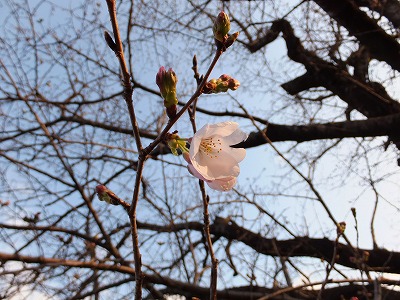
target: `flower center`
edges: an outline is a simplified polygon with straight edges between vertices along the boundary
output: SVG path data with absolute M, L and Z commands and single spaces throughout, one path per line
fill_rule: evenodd
M 200 144 L 199 150 L 210 158 L 217 158 L 219 153 L 222 151 L 222 147 L 221 149 L 222 144 L 220 139 L 219 138 L 215 138 L 212 137 L 203 139 L 202 140 Z

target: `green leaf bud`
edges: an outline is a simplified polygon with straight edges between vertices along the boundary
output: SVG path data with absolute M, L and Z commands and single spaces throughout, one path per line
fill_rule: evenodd
M 214 23 L 213 29 L 214 37 L 217 40 L 221 42 L 225 42 L 228 33 L 230 29 L 230 21 L 228 15 L 222 11 L 218 14 L 218 15 Z

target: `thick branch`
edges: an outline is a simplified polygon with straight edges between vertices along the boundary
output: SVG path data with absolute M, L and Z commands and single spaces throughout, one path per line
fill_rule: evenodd
M 374 83 L 364 83 L 357 80 L 350 75 L 346 70 L 342 69 L 331 63 L 327 62 L 320 58 L 314 53 L 305 49 L 301 43 L 300 39 L 295 35 L 292 27 L 288 21 L 282 19 L 273 22 L 270 30 L 278 33 L 281 32 L 286 43 L 289 57 L 293 60 L 304 65 L 307 70 L 305 74 L 293 80 L 282 85 L 282 86 L 288 93 L 293 94 L 309 89 L 311 87 L 322 86 L 331 91 L 338 96 L 352 108 L 357 110 L 368 117 L 374 117 L 392 114 L 400 112 L 400 104 L 389 96 L 381 86 Z M 252 51 L 251 45 L 247 45 L 247 48 Z M 263 40 L 266 44 L 272 40 Z M 400 62 L 400 56 L 397 56 L 398 62 Z M 400 46 L 395 42 L 398 47 L 400 52 Z M 379 44 L 375 40 L 374 44 Z M 386 49 L 380 45 L 381 49 Z
M 398 133 L 398 129 L 400 125 L 400 114 L 394 114 L 389 116 L 372 118 L 366 120 L 338 122 L 333 123 L 302 125 L 285 125 L 269 124 L 266 128 L 266 133 L 270 140 L 274 142 L 287 141 L 293 141 L 302 142 L 314 140 L 327 139 L 358 137 L 364 137 L 387 136 L 395 137 Z M 266 142 L 261 132 L 252 132 L 246 141 L 236 146 L 240 147 L 249 148 L 258 146 L 266 143 Z
M 266 238 L 259 234 L 254 233 L 242 227 L 231 221 L 217 217 L 212 227 L 212 233 L 216 235 L 220 235 L 230 240 L 235 240 L 240 241 L 249 246 L 258 252 L 266 255 L 277 256 L 281 255 L 290 257 L 301 256 L 319 258 L 329 261 L 332 257 L 333 251 L 333 242 L 326 238 L 320 239 L 312 239 L 308 237 L 298 237 L 293 239 L 280 241 Z M 391 252 L 384 249 L 378 249 L 370 250 L 358 249 L 358 257 L 362 257 L 363 252 L 368 252 L 370 256 L 366 264 L 370 269 L 390 273 L 400 273 L 400 252 Z M 338 243 L 337 247 L 338 259 L 335 263 L 352 268 L 358 269 L 359 264 L 355 260 L 356 255 L 351 247 Z M 280 252 L 277 254 L 274 243 Z
M 262 254 L 273 256 L 286 256 L 293 257 L 298 256 L 311 257 L 330 261 L 332 257 L 334 242 L 326 238 L 320 239 L 315 239 L 307 237 L 299 237 L 288 240 L 278 240 L 266 238 L 260 234 L 254 233 L 238 225 L 232 221 L 223 218 L 217 217 L 211 227 L 211 233 L 216 236 L 220 236 L 230 240 L 237 240 L 247 245 Z M 388 251 L 384 249 L 375 249 L 371 250 L 363 249 L 357 249 L 359 258 L 365 252 L 369 253 L 369 259 L 366 263 L 370 269 L 384 272 L 400 274 L 400 253 Z M 138 228 L 152 230 L 158 232 L 172 232 L 191 229 L 191 230 L 202 231 L 202 224 L 197 222 L 192 222 L 165 226 L 142 223 L 138 222 Z M 353 260 L 356 256 L 352 247 L 339 243 L 337 248 L 338 250 L 339 258 L 336 263 L 352 268 L 358 269 L 359 264 Z M 275 250 L 278 249 L 279 253 Z
M 260 122 L 267 124 L 267 135 L 271 141 L 275 142 L 290 141 L 304 142 L 314 140 L 339 138 L 360 137 L 389 136 L 394 136 L 399 133 L 397 129 L 400 125 L 400 114 L 390 114 L 392 115 L 372 118 L 366 120 L 350 121 L 320 124 L 298 125 L 284 125 L 269 123 L 260 119 Z M 259 146 L 267 143 L 260 132 L 251 132 L 247 140 L 238 146 L 248 148 Z M 99 127 L 110 127 L 110 130 L 127 134 L 130 134 L 130 130 L 125 128 L 109 126 L 83 119 L 78 119 L 74 118 L 70 120 L 79 122 L 83 124 Z M 170 151 L 158 151 L 157 154 L 161 154 L 170 153 Z M 144 131 L 143 135 L 150 138 L 152 136 Z
M 397 0 L 382 0 L 378 1 L 374 0 L 355 0 L 358 6 L 362 7 L 366 7 L 373 11 L 374 11 L 385 17 L 396 27 L 400 29 L 400 2 Z
M 387 116 L 372 118 L 365 120 L 319 124 L 301 125 L 283 125 L 264 122 L 268 124 L 267 134 L 271 141 L 275 142 L 288 141 L 293 141 L 302 142 L 314 140 L 339 138 L 358 137 L 389 136 L 396 135 L 400 124 L 400 114 L 392 114 Z M 92 126 L 126 134 L 131 134 L 131 130 L 127 128 L 117 127 L 77 117 L 63 117 L 62 121 L 69 121 Z M 265 140 L 259 132 L 253 132 L 245 142 L 240 144 L 241 147 L 249 148 L 265 144 Z M 145 137 L 154 138 L 154 135 L 144 131 L 140 134 Z
M 117 272 L 129 275 L 132 281 L 136 272 L 131 267 L 113 264 L 97 263 L 94 261 L 81 261 L 52 258 L 47 258 L 42 256 L 38 257 L 24 255 L 0 253 L 0 262 L 17 261 L 28 263 L 37 264 L 56 267 L 60 266 Z M 295 288 L 283 289 L 282 293 L 276 293 L 277 289 L 269 289 L 264 287 L 250 286 L 240 287 L 217 291 L 218 299 L 223 300 L 232 300 L 257 299 L 265 296 L 269 294 L 277 294 L 274 296 L 266 298 L 273 300 L 284 299 L 281 294 L 287 294 L 296 297 L 296 299 L 309 299 L 318 291 L 306 290 L 302 286 Z M 209 295 L 209 289 L 192 284 L 172 279 L 168 277 L 159 275 L 145 274 L 144 279 L 145 283 L 161 284 L 167 286 L 169 291 L 173 291 L 182 295 L 190 295 L 200 297 L 205 297 Z M 334 298 L 341 289 L 337 288 L 331 291 L 328 289 L 324 291 L 324 299 L 339 299 Z M 348 292 L 350 289 L 353 293 L 358 290 L 357 285 L 343 290 Z M 397 282 L 384 279 L 380 282 L 388 284 L 396 284 Z M 397 293 L 390 293 L 391 297 Z M 127 278 L 126 282 L 131 281 Z M 300 293 L 296 292 L 301 289 Z M 367 281 L 369 280 L 363 280 L 361 282 Z M 351 280 L 346 282 L 352 282 Z
M 393 24 L 395 26 L 400 29 L 400 2 L 397 0 L 388 0 L 384 1 L 379 1 L 382 5 L 381 13 L 390 20 Z
M 290 94 L 293 95 L 297 94 L 301 92 L 309 89 L 313 87 L 317 87 L 321 85 L 320 80 L 310 72 L 308 72 L 292 80 L 281 85 L 283 89 Z
M 400 45 L 394 38 L 389 35 L 371 18 L 367 16 L 364 12 L 360 10 L 354 2 L 350 0 L 338 0 L 334 1 L 328 0 L 314 0 L 319 6 L 342 26 L 348 30 L 350 34 L 354 36 L 364 45 L 369 49 L 372 56 L 378 60 L 385 61 L 395 69 L 395 70 L 400 71 Z
M 54 267 L 63 266 L 96 270 L 102 270 L 123 273 L 131 276 L 133 281 L 135 275 L 135 270 L 131 267 L 113 264 L 97 263 L 94 261 L 81 261 L 53 258 L 47 258 L 42 256 L 38 257 L 24 255 L 1 253 L 0 251 L 0 262 L 15 261 L 20 261 L 26 263 L 31 263 Z M 144 274 L 144 282 L 150 282 L 156 284 L 161 284 L 170 287 L 172 287 L 180 291 L 188 291 L 196 295 L 202 296 L 203 295 L 209 295 L 209 288 L 200 287 L 192 284 L 172 279 L 165 276 L 158 275 Z M 218 298 L 232 299 L 236 299 L 240 300 L 248 294 L 247 292 L 239 291 L 232 291 L 226 290 L 217 292 Z M 254 296 L 258 298 L 266 294 L 264 293 L 255 293 Z

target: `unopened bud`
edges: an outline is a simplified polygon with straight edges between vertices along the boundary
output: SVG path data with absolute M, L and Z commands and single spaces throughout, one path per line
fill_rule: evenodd
M 105 186 L 103 185 L 100 185 L 96 186 L 96 192 L 100 201 L 104 201 L 110 204 L 114 205 L 118 205 L 118 202 L 114 199 L 118 197 L 110 190 Z
M 176 85 L 178 80 L 174 71 L 170 68 L 167 72 L 163 65 L 159 70 L 156 76 L 156 82 L 160 90 L 161 95 L 164 100 L 164 105 L 167 110 L 167 115 L 171 118 L 176 115 L 176 106 L 178 102 L 176 95 Z
M 222 81 L 223 82 L 227 81 L 231 79 L 231 76 L 226 74 L 222 74 L 219 78 L 218 80 Z
M 216 79 L 212 79 L 206 83 L 203 89 L 203 93 L 208 94 L 214 93 L 212 92 L 215 91 L 217 86 L 217 81 Z
M 4 201 L 6 200 L 0 200 L 0 205 L 1 207 L 6 206 L 7 206 L 11 203 L 10 202 L 9 200 Z
M 107 31 L 104 31 L 104 36 L 108 46 L 115 52 L 117 51 L 117 46 L 114 41 L 110 35 Z
M 225 42 L 228 33 L 230 29 L 230 21 L 228 15 L 222 11 L 218 15 L 214 23 L 213 29 L 214 37 L 217 40 L 221 42 Z
M 228 79 L 228 85 L 229 89 L 233 90 L 237 90 L 240 85 L 240 82 L 237 80 L 233 78 L 232 77 L 229 81 Z
M 345 231 L 346 227 L 346 223 L 345 222 L 341 222 L 337 224 L 337 234 L 338 236 L 342 235 Z
M 351 210 L 353 217 L 356 218 L 356 208 L 354 207 L 352 207 Z

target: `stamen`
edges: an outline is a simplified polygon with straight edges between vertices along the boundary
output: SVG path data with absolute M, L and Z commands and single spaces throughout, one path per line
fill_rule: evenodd
M 220 138 L 216 139 L 212 137 L 208 138 L 206 138 L 202 139 L 201 143 L 199 148 L 201 152 L 205 154 L 210 158 L 217 158 L 219 154 L 222 150 L 222 144 Z

